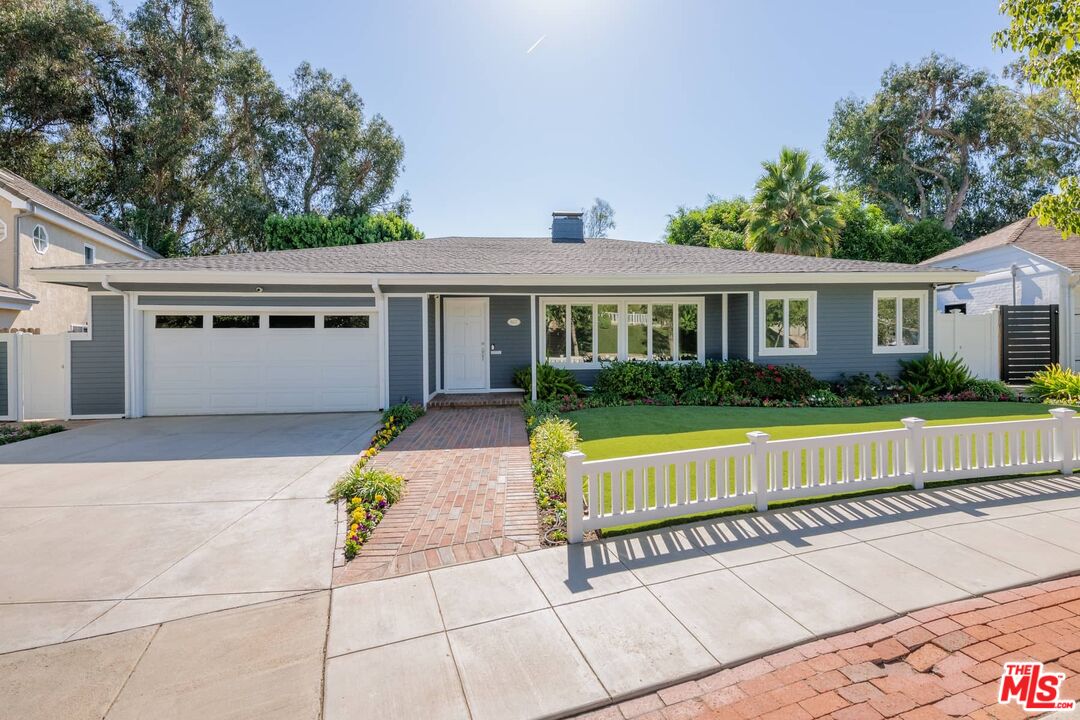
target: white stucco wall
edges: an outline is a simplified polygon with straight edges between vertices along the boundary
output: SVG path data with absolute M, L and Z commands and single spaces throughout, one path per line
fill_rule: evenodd
M 966 302 L 968 314 L 981 314 L 989 312 L 997 305 L 1014 304 L 1014 285 L 1011 268 L 1015 264 L 1017 268 L 1015 287 L 1015 305 L 1037 305 L 1058 304 L 1065 308 L 1061 289 L 1066 286 L 1070 274 L 1068 270 L 1012 245 L 984 251 L 960 258 L 938 263 L 937 267 L 960 267 L 967 270 L 984 271 L 988 273 L 975 282 L 938 290 L 937 297 L 937 309 L 942 312 L 945 305 Z

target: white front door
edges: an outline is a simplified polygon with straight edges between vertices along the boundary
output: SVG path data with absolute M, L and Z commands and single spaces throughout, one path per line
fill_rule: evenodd
M 444 346 L 445 375 L 444 390 L 484 390 L 488 388 L 488 298 L 444 298 Z

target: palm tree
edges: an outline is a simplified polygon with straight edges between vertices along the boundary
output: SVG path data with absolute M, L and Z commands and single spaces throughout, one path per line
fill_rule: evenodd
M 756 184 L 756 192 L 744 216 L 747 221 L 746 238 L 747 248 L 754 251 L 817 256 L 829 255 L 837 240 L 842 224 L 833 211 L 840 199 L 824 184 L 829 176 L 819 162 L 810 163 L 807 152 L 789 148 L 782 148 L 778 162 L 762 162 L 764 173 Z

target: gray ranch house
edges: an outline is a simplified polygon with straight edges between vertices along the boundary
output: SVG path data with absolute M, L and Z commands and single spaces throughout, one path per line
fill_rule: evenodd
M 803 365 L 823 379 L 859 372 L 897 373 L 900 360 L 933 351 L 931 314 L 936 286 L 974 280 L 978 274 L 961 270 L 747 252 L 583 237 L 581 213 L 554 213 L 550 238 L 447 237 L 389 243 L 247 254 L 159 259 L 34 270 L 38 280 L 87 288 L 93 299 L 89 334 L 70 348 L 71 415 L 81 417 L 375 410 L 404 400 L 425 404 L 439 393 L 480 393 L 512 390 L 514 370 L 542 362 L 570 369 L 589 385 L 604 362 L 618 359 L 681 362 L 728 358 Z

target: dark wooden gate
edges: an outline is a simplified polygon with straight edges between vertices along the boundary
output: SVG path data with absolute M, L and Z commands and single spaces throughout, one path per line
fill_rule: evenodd
M 1001 331 L 1001 379 L 1008 383 L 1027 383 L 1033 373 L 1059 361 L 1059 305 L 1024 306 L 1002 305 L 1000 309 Z

